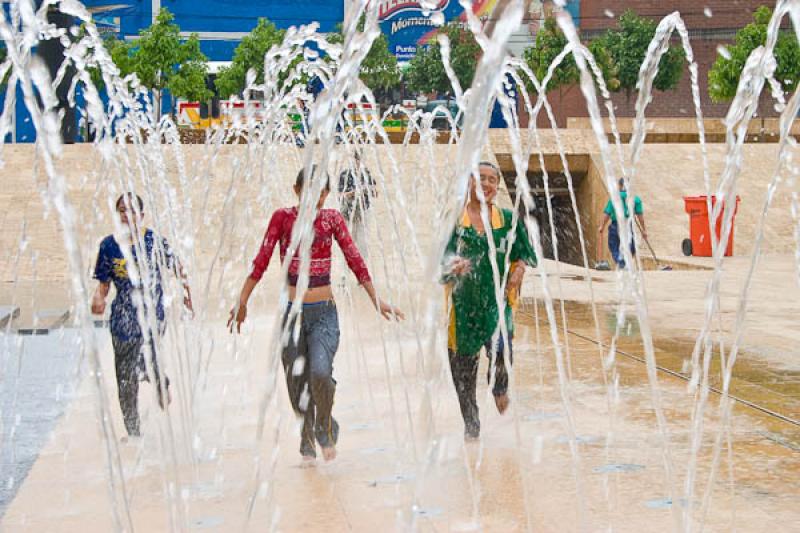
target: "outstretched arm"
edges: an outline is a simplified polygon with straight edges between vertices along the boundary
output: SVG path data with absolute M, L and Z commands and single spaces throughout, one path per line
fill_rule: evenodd
M 642 214 L 635 214 L 636 218 L 639 224 L 639 228 L 644 239 L 647 240 L 648 236 L 645 224 L 644 215 Z
M 110 289 L 110 282 L 100 282 L 97 287 L 93 296 L 91 304 L 91 310 L 93 314 L 102 315 L 105 311 L 106 303 L 106 299 Z
M 404 313 L 398 308 L 388 303 L 381 300 L 378 296 L 371 281 L 362 283 L 362 287 L 368 295 L 373 304 L 385 319 L 389 320 L 393 318 L 396 320 L 404 320 L 405 318 Z
M 267 268 L 275 246 L 280 238 L 285 214 L 281 211 L 276 211 L 271 218 L 259 251 L 253 262 L 253 267 L 251 273 L 246 279 L 240 292 L 240 296 L 230 314 L 227 326 L 232 333 L 235 325 L 237 332 L 240 332 L 241 324 L 245 321 L 247 314 L 247 304 L 251 295 L 253 290 L 260 280 Z
M 353 241 L 343 217 L 340 213 L 335 212 L 333 221 L 334 225 L 334 235 L 345 257 L 347 264 L 358 280 L 381 315 L 388 320 L 393 317 L 397 319 L 404 319 L 404 314 L 397 308 L 383 301 L 378 297 L 371 280 L 366 264 L 357 247 Z
M 241 324 L 245 321 L 247 314 L 247 304 L 252 293 L 259 281 L 248 275 L 241 290 L 239 298 L 236 305 L 231 311 L 227 326 L 232 333 L 234 324 L 235 323 L 237 333 L 239 333 L 241 329 Z

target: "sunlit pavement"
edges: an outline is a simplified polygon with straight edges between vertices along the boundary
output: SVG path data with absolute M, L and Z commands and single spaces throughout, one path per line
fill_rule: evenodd
M 109 339 L 100 332 L 105 389 L 117 437 L 110 447 L 123 466 L 127 504 L 116 507 L 122 519 L 141 531 L 159 531 L 171 528 L 262 531 L 274 524 L 283 531 L 407 529 L 415 526 L 422 530 L 516 530 L 571 531 L 613 528 L 618 531 L 669 530 L 688 506 L 682 491 L 689 455 L 691 399 L 683 381 L 659 375 L 661 405 L 667 417 L 673 493 L 671 497 L 664 466 L 664 439 L 656 422 L 644 365 L 621 357 L 616 361 L 620 377 L 619 398 L 610 397 L 603 382 L 597 345 L 569 336 L 571 382 L 568 391 L 573 432 L 569 427 L 546 323 L 540 323 L 538 350 L 533 319 L 521 315 L 517 336 L 512 410 L 501 418 L 482 384 L 479 393 L 483 426 L 481 442 L 465 445 L 456 401 L 441 351 L 420 367 L 410 324 L 380 327 L 377 316 L 359 296 L 352 308 L 343 295 L 339 305 L 344 334 L 336 363 L 337 399 L 334 413 L 342 427 L 337 460 L 301 469 L 296 425 L 280 378 L 275 396 L 264 393 L 274 376 L 269 372 L 269 332 L 275 315 L 254 316 L 235 353 L 222 323 L 204 325 L 205 344 L 226 342 L 232 347 L 215 351 L 195 392 L 193 421 L 183 416 L 179 388 L 167 419 L 157 411 L 148 386 L 143 387 L 144 436 L 140 442 L 118 443 L 123 430 L 115 399 Z M 114 527 L 107 449 L 97 419 L 97 395 L 93 379 L 85 378 L 3 518 L 4 531 L 108 531 Z M 799 518 L 796 476 L 800 463 L 797 451 L 772 437 L 781 425 L 750 410 L 736 405 L 730 429 L 730 453 L 726 433 L 706 519 L 709 530 L 728 530 L 733 522 L 741 531 L 789 531 Z M 699 461 L 692 515 L 699 524 L 717 432 L 717 398 L 711 397 Z M 258 439 L 259 410 L 265 400 L 265 428 Z

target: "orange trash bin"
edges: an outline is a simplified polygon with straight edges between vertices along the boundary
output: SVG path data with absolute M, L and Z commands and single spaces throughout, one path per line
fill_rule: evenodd
M 712 257 L 712 244 L 709 229 L 709 217 L 707 201 L 707 196 L 702 196 L 692 196 L 684 197 L 685 209 L 690 218 L 690 239 L 685 239 L 682 244 L 683 254 L 701 257 Z M 733 256 L 735 218 L 741 198 L 737 196 L 728 242 L 725 251 L 725 256 Z M 724 204 L 716 224 L 716 238 L 720 240 L 722 222 L 724 218 Z M 712 210 L 716 202 L 716 197 L 712 195 L 711 200 Z

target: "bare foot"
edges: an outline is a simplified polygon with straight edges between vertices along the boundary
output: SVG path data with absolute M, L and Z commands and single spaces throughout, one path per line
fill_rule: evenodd
M 330 446 L 328 447 L 322 447 L 322 453 L 324 458 L 326 462 L 329 462 L 336 458 L 336 450 L 334 446 Z
M 303 457 L 302 455 L 302 461 L 300 467 L 301 468 L 310 468 L 315 466 L 316 462 L 316 457 L 314 456 L 308 456 L 304 455 Z
M 497 409 L 500 414 L 504 414 L 508 407 L 510 403 L 510 398 L 509 400 L 508 394 L 504 394 L 500 395 L 494 396 Z

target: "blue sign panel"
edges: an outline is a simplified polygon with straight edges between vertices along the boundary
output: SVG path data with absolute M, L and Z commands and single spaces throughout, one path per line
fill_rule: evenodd
M 436 0 L 432 8 L 430 2 L 426 2 L 426 10 L 421 1 L 395 0 L 379 0 L 378 15 L 383 33 L 387 35 L 391 52 L 401 61 L 408 61 L 416 54 L 418 47 L 427 45 L 434 36 L 439 26 L 453 21 L 466 22 L 466 16 L 463 8 L 458 0 Z M 550 3 L 546 4 L 540 0 L 532 0 L 528 5 L 527 21 L 535 21 L 537 28 L 544 17 L 552 13 L 554 6 Z M 497 4 L 497 0 L 474 0 L 472 9 L 477 17 L 484 20 L 489 17 Z M 567 0 L 563 9 L 570 13 L 577 26 L 579 26 L 581 0 Z
M 394 0 L 379 0 L 378 15 L 382 30 L 388 39 L 390 51 L 401 61 L 407 61 L 414 57 L 419 46 L 427 45 L 429 40 L 434 36 L 438 27 L 437 23 L 447 23 L 458 20 L 465 21 L 466 17 L 464 10 L 458 0 L 437 0 L 433 9 L 425 9 L 420 1 Z M 473 4 L 473 12 L 479 17 L 488 17 L 498 0 L 476 0 Z

